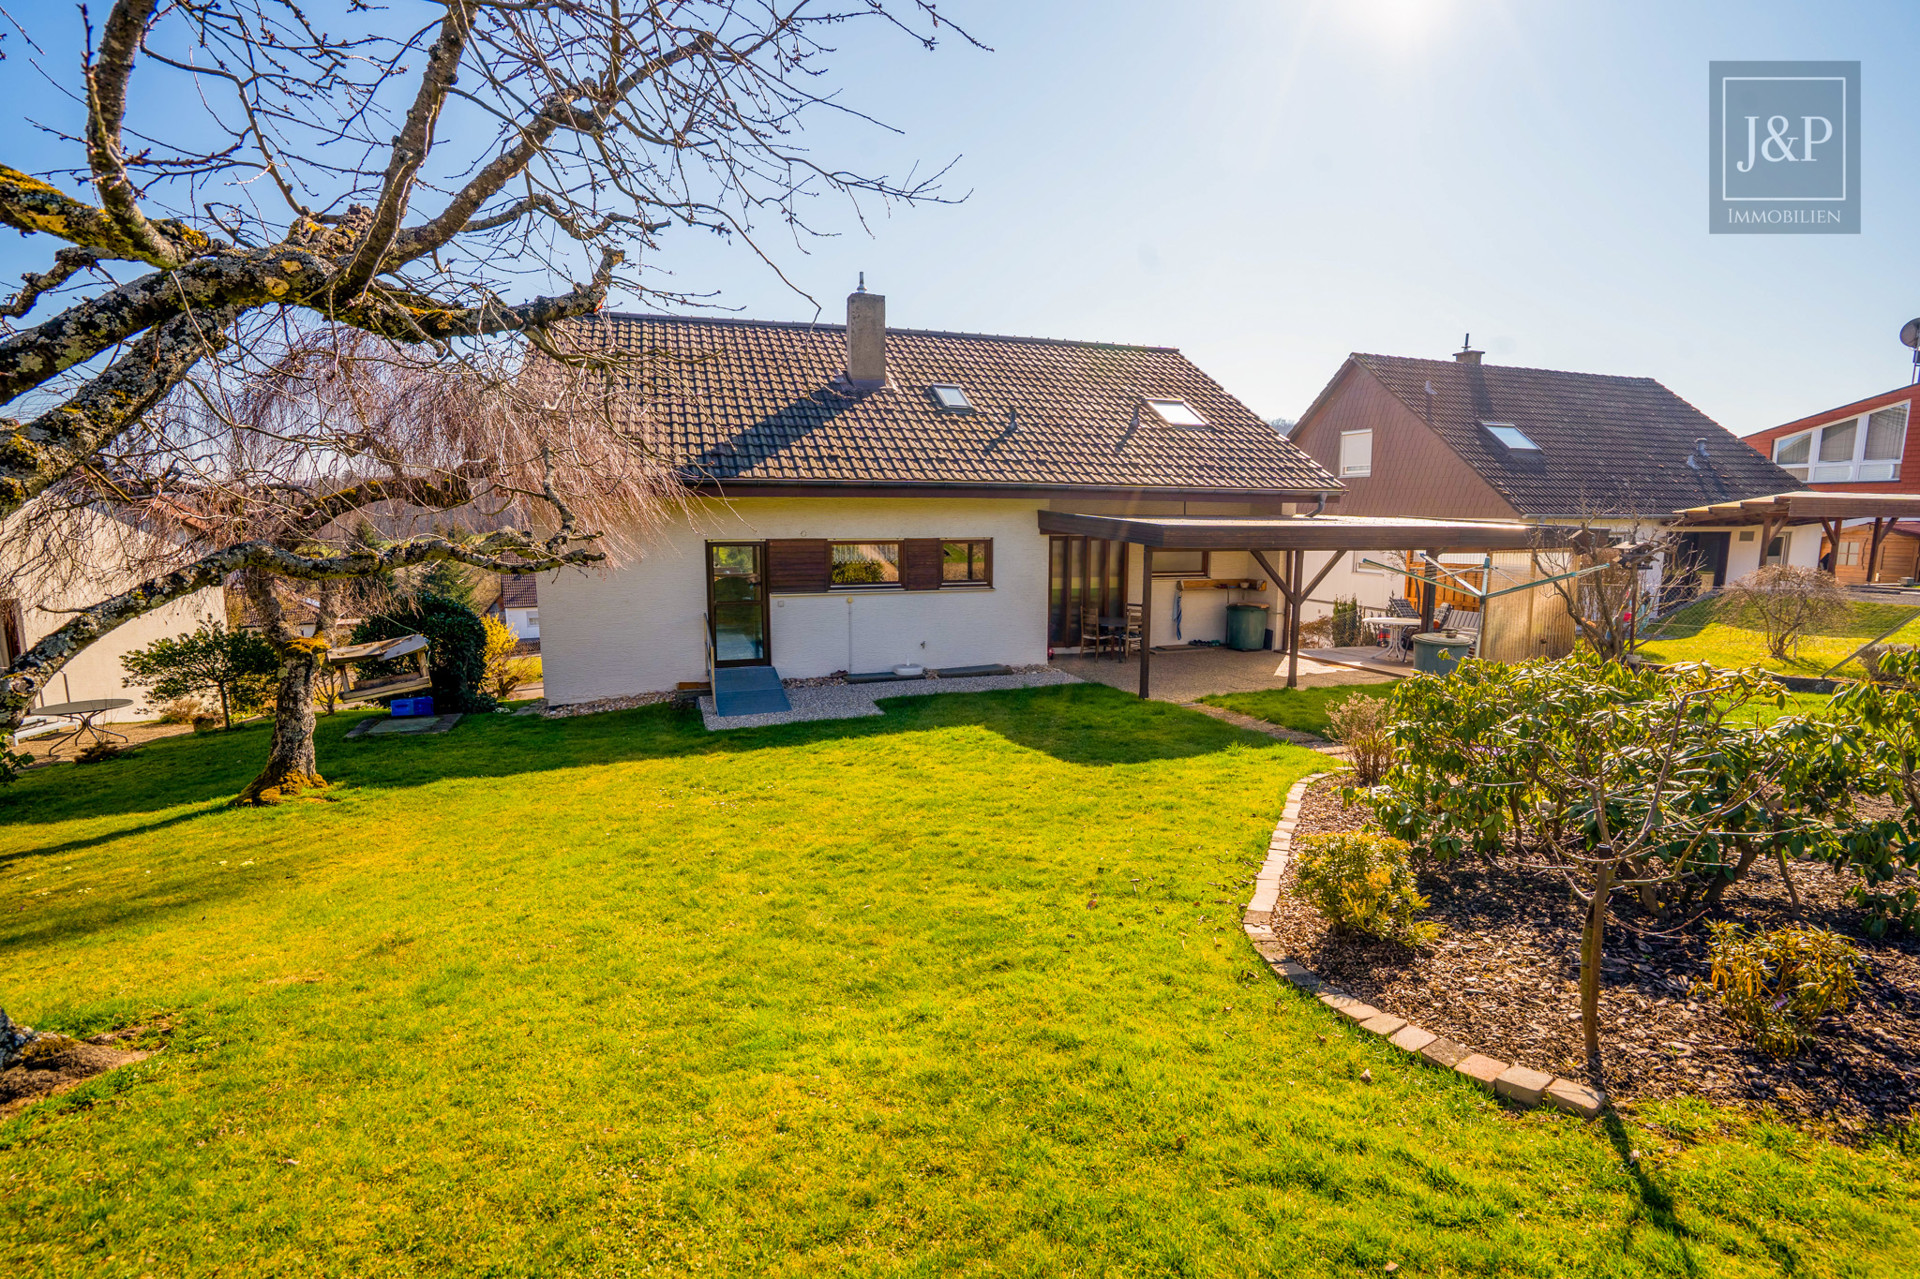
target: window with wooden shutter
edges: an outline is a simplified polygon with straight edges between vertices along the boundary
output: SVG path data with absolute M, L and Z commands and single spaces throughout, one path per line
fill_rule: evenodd
M 827 591 L 832 583 L 831 548 L 827 539 L 772 539 L 767 542 L 767 563 L 768 589 L 770 593 L 810 593 Z
M 939 538 L 911 538 L 903 540 L 902 551 L 901 583 L 906 590 L 932 590 L 941 588 L 943 577 L 943 544 Z

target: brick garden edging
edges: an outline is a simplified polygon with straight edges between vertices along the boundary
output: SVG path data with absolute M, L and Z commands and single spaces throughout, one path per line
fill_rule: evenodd
M 1438 1067 L 1456 1071 L 1486 1089 L 1527 1109 L 1544 1103 L 1585 1118 L 1597 1117 L 1606 1107 L 1605 1095 L 1589 1086 L 1480 1053 L 1371 1006 L 1330 985 L 1283 953 L 1270 925 L 1289 855 L 1303 797 L 1309 785 L 1332 774 L 1322 771 L 1304 777 L 1289 790 L 1283 811 L 1271 838 L 1267 857 L 1255 881 L 1255 894 L 1245 908 L 1242 927 L 1259 954 L 1276 973 L 1371 1034 Z

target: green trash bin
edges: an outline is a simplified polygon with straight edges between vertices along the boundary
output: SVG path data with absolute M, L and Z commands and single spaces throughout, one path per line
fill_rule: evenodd
M 1227 626 L 1226 647 L 1241 651 L 1256 651 L 1264 648 L 1268 614 L 1267 606 L 1250 604 L 1234 604 L 1227 607 Z
M 1411 637 L 1416 671 L 1444 676 L 1449 675 L 1458 663 L 1470 655 L 1473 645 L 1472 638 L 1457 638 L 1442 632 L 1417 633 Z

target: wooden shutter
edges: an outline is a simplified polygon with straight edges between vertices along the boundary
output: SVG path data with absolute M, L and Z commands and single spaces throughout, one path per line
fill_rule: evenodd
M 766 542 L 768 589 L 770 593 L 802 593 L 825 592 L 831 587 L 831 544 L 825 539 L 777 539 Z
M 904 539 L 902 546 L 901 580 L 903 588 L 910 591 L 940 589 L 943 576 L 943 545 L 941 539 L 921 539 Z

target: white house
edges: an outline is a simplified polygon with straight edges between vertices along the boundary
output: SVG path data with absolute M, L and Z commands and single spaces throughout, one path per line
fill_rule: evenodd
M 104 722 L 151 718 L 144 689 L 126 684 L 121 660 L 124 655 L 157 639 L 192 632 L 205 617 L 225 621 L 224 595 L 218 587 L 209 587 L 128 622 L 92 643 L 52 678 L 35 705 L 127 698 L 133 705 L 96 717 Z M 70 610 L 108 598 L 135 585 L 138 578 L 128 573 L 101 569 L 73 581 L 51 572 L 17 564 L 0 564 L 0 669 L 71 619 Z M 103 513 L 88 511 L 76 515 L 75 536 L 86 538 L 90 546 L 83 562 L 93 565 L 113 564 L 123 559 L 122 539 L 150 536 Z
M 1123 542 L 1042 533 L 1039 514 L 1277 515 L 1339 495 L 1340 483 L 1173 348 L 887 329 L 883 297 L 861 291 L 849 296 L 846 326 L 617 315 L 577 321 L 646 363 L 630 414 L 632 430 L 679 461 L 694 499 L 668 533 L 648 538 L 641 558 L 613 571 L 551 574 L 539 586 L 546 695 L 558 705 L 703 683 L 714 668 L 767 667 L 785 679 L 883 671 L 907 662 L 937 669 L 1044 663 L 1050 652 L 1080 647 L 1084 624 L 1119 626 L 1139 591 L 1140 561 Z M 1278 595 L 1246 551 L 1158 551 L 1150 642 L 1224 638 L 1229 602 L 1275 603 Z

